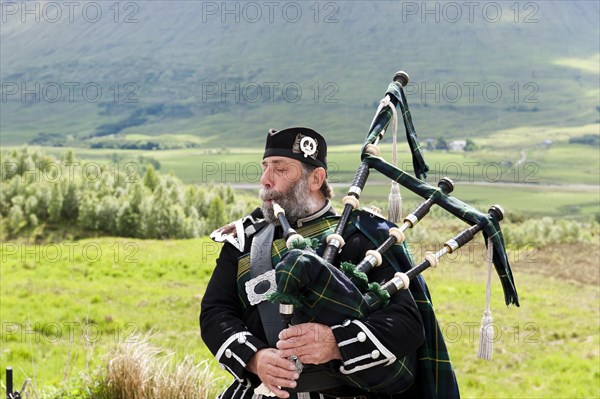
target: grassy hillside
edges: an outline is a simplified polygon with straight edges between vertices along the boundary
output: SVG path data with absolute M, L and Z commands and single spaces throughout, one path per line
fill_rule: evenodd
M 597 2 L 478 2 L 471 8 L 462 3 L 361 1 L 283 3 L 271 9 L 258 3 L 162 2 L 97 3 L 97 8 L 82 5 L 71 12 L 37 2 L 39 15 L 24 13 L 24 3 L 3 4 L 1 61 L 2 96 L 0 125 L 3 144 L 18 144 L 57 135 L 67 145 L 89 146 L 115 133 L 120 141 L 125 134 L 162 135 L 175 133 L 203 137 L 211 146 L 260 144 L 263 133 L 270 127 L 309 125 L 326 132 L 333 143 L 356 143 L 369 124 L 375 107 L 396 70 L 405 69 L 412 77 L 407 93 L 416 117 L 415 124 L 422 137 L 485 137 L 498 130 L 529 126 L 533 128 L 586 125 L 598 121 L 598 64 L 599 10 Z

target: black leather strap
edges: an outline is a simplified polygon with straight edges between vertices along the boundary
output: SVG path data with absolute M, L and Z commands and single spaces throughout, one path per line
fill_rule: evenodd
M 250 273 L 253 279 L 273 269 L 271 257 L 271 250 L 274 236 L 275 226 L 271 224 L 268 224 L 255 234 L 252 242 L 250 254 Z M 267 301 L 257 304 L 265 333 L 270 346 L 274 348 L 278 340 L 278 335 L 283 326 L 279 312 L 278 305 Z

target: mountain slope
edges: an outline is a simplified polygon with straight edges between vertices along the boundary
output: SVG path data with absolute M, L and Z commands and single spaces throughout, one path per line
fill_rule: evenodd
M 412 76 L 407 95 L 419 135 L 427 137 L 478 137 L 501 129 L 527 125 L 566 126 L 592 123 L 598 120 L 598 71 L 575 67 L 587 59 L 593 66 L 599 50 L 599 2 L 475 2 L 471 9 L 463 3 L 417 2 L 248 2 L 142 1 L 117 3 L 82 3 L 70 11 L 64 3 L 44 2 L 2 4 L 1 59 L 2 98 L 1 123 L 3 145 L 28 142 L 46 132 L 86 145 L 112 134 L 190 134 L 211 139 L 209 145 L 259 145 L 267 128 L 304 124 L 327 132 L 333 143 L 360 143 L 375 109 L 395 71 L 402 68 Z M 38 11 L 37 17 L 24 9 Z

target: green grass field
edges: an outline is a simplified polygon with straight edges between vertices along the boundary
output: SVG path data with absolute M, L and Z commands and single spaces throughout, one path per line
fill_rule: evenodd
M 566 190 L 559 187 L 550 187 L 544 186 L 540 187 L 530 186 L 517 187 L 500 184 L 480 185 L 467 184 L 456 186 L 455 190 L 452 195 L 485 212 L 492 204 L 501 204 L 505 210 L 508 218 L 520 217 L 531 217 L 550 216 L 560 218 L 589 220 L 590 217 L 596 215 L 599 210 L 599 192 L 583 188 L 570 188 Z M 364 204 L 374 203 L 382 208 L 387 207 L 387 199 L 390 189 L 388 184 L 368 186 L 364 195 Z M 416 204 L 420 197 L 407 190 L 400 190 L 407 202 Z M 405 212 L 410 212 L 411 208 L 406 207 Z
M 0 358 L 2 366 L 13 366 L 18 386 L 26 376 L 33 377 L 39 392 L 50 386 L 60 386 L 103 363 L 103 355 L 117 343 L 133 339 L 135 333 L 155 332 L 151 343 L 176 352 L 177 357 L 192 354 L 199 361 L 212 359 L 199 337 L 198 314 L 203 291 L 211 273 L 219 246 L 205 239 L 164 241 L 147 241 L 108 237 L 97 239 L 33 246 L 4 242 L 1 248 L 1 303 L 2 325 Z M 600 396 L 598 309 L 599 288 L 592 278 L 585 285 L 573 279 L 557 280 L 536 272 L 527 261 L 535 260 L 530 256 L 512 264 L 522 307 L 505 308 L 498 278 L 493 279 L 492 309 L 495 329 L 494 359 L 490 362 L 477 359 L 478 329 L 485 303 L 485 280 L 487 270 L 479 257 L 460 256 L 442 262 L 438 268 L 425 273 L 460 384 L 462 397 L 469 398 L 591 398 Z M 211 360 L 217 384 L 226 384 L 230 377 Z M 562 267 L 558 257 L 556 263 L 544 264 L 549 270 Z
M 430 169 L 427 181 L 434 186 L 441 177 L 447 176 L 453 179 L 456 185 L 454 196 L 484 210 L 496 203 L 503 205 L 508 212 L 521 217 L 553 216 L 585 221 L 600 214 L 600 167 L 597 147 L 566 143 L 564 131 L 557 128 L 555 132 L 534 132 L 529 135 L 523 130 L 516 129 L 498 132 L 493 140 L 482 140 L 479 149 L 473 152 L 459 152 L 429 151 L 424 154 Z M 97 149 L 73 149 L 77 156 L 89 162 L 108 162 L 121 170 L 129 171 L 132 164 L 142 170 L 137 158 L 141 156 L 159 161 L 161 173 L 172 173 L 187 183 L 202 184 L 213 182 L 256 192 L 260 183 L 262 149 L 253 147 L 245 148 L 208 148 L 200 148 L 154 151 Z M 333 184 L 338 198 L 344 197 L 359 164 L 360 145 L 331 146 L 328 155 L 329 168 L 328 177 Z M 384 208 L 389 189 L 385 183 L 390 180 L 375 171 L 370 176 L 362 200 L 364 204 L 375 203 Z M 400 146 L 399 166 L 411 174 L 412 168 L 410 157 L 403 142 Z M 57 156 L 65 152 L 65 148 L 43 147 L 44 151 Z M 382 156 L 386 159 L 391 159 L 391 144 L 382 144 Z M 557 141 L 550 146 L 540 146 L 543 137 L 542 133 Z M 576 133 L 585 134 L 598 127 L 598 124 L 581 127 Z M 417 201 L 418 197 L 405 189 L 401 194 L 410 201 Z
M 93 368 L 101 361 L 101 354 L 120 342 L 134 339 L 135 335 L 153 331 L 157 333 L 154 339 L 160 346 L 176 351 L 177 355 L 196 354 L 199 359 L 209 356 L 199 336 L 198 316 L 202 293 L 212 270 L 208 265 L 214 260 L 217 245 L 206 239 L 170 241 L 146 241 L 117 238 L 102 238 L 33 246 L 26 246 L 17 242 L 4 242 L 1 247 L 2 267 L 1 305 L 2 313 L 2 366 L 14 366 L 17 381 L 23 381 L 24 374 L 34 379 L 38 387 L 62 384 L 66 378 L 77 377 L 87 364 Z

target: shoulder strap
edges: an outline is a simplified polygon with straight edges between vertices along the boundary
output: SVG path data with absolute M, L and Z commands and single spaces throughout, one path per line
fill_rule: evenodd
M 250 254 L 250 273 L 253 279 L 273 269 L 272 263 L 271 252 L 275 228 L 273 224 L 269 224 L 256 233 L 252 242 Z M 268 342 L 271 347 L 275 347 L 278 340 L 278 335 L 282 328 L 282 324 L 278 309 L 278 305 L 267 301 L 262 301 L 257 305 L 258 307 L 263 326 Z

